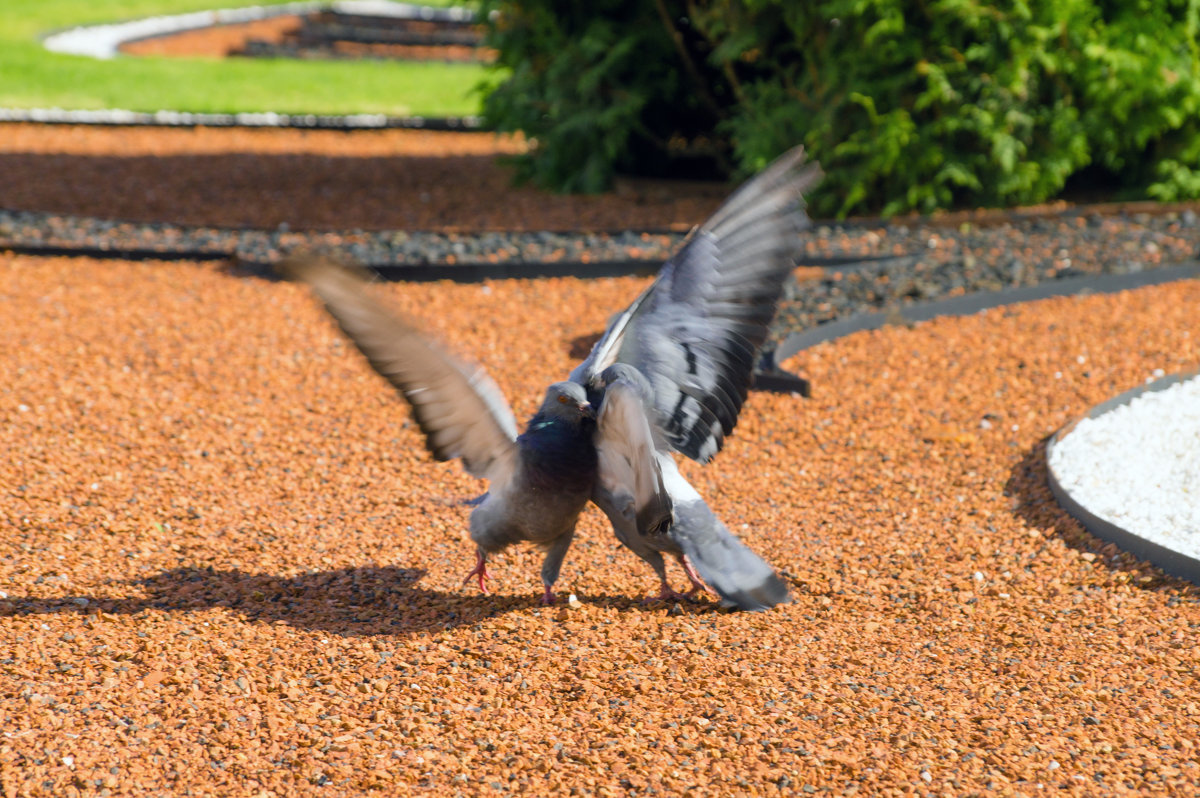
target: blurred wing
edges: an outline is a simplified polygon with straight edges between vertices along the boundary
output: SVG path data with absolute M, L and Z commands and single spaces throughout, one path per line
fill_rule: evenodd
M 799 244 L 798 233 L 810 224 L 801 195 L 817 183 L 821 174 L 817 164 L 805 164 L 803 148 L 790 150 L 736 191 L 663 267 L 654 283 L 612 323 L 587 360 L 574 371 L 571 378 L 587 383 L 614 362 L 627 362 L 643 372 L 653 385 L 655 405 L 672 448 L 703 463 L 717 453 L 734 427 L 749 388 L 757 354 L 765 340 L 785 283 L 794 267 Z
M 406 319 L 384 307 L 364 289 L 365 283 L 361 270 L 349 268 L 325 259 L 303 256 L 286 260 L 278 266 L 284 275 L 308 283 L 340 326 L 368 360 L 371 366 L 396 387 L 412 407 L 414 417 L 425 436 L 428 449 L 438 461 L 461 458 L 468 473 L 494 481 L 511 477 L 516 461 L 516 423 L 510 408 L 496 385 L 482 370 L 457 359 L 415 329 Z
M 618 380 L 606 388 L 598 415 L 595 441 L 598 455 L 600 488 L 610 496 L 621 497 L 626 506 L 620 509 L 635 513 L 638 532 L 644 534 L 664 532 L 672 519 L 672 509 L 657 458 L 651 426 L 644 404 L 635 387 Z

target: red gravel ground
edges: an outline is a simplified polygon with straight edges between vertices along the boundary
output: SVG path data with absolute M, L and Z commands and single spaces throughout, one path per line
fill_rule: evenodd
M 688 229 L 706 218 L 730 190 L 727 185 L 681 181 L 622 180 L 612 194 L 597 196 L 555 196 L 528 186 L 513 187 L 511 170 L 499 158 L 525 149 L 522 140 L 490 134 L 399 130 L 353 132 L 252 129 L 168 129 L 0 124 L 0 207 L 136 221 L 237 227 L 345 230 L 565 230 Z
M 293 15 L 282 15 L 254 21 L 191 30 L 129 42 L 120 46 L 120 51 L 126 55 L 219 58 L 224 58 L 232 52 L 240 50 L 251 40 L 280 41 L 300 28 L 302 24 L 301 18 Z
M 815 398 L 754 394 L 728 447 L 710 467 L 684 469 L 725 520 L 793 581 L 795 603 L 764 614 L 728 614 L 707 603 L 675 607 L 637 602 L 654 579 L 589 510 L 559 584 L 580 606 L 544 609 L 536 604 L 538 556 L 524 548 L 497 560 L 498 594 L 484 597 L 458 583 L 472 563 L 461 502 L 481 490 L 457 465 L 430 463 L 404 408 L 298 286 L 230 276 L 214 265 L 105 262 L 0 255 L 0 715 L 0 790 L 5 796 L 405 794 L 916 795 L 1195 794 L 1199 787 L 1200 691 L 1195 672 L 1200 593 L 1090 538 L 1054 504 L 1044 483 L 1044 438 L 1097 401 L 1144 381 L 1155 368 L 1178 371 L 1200 363 L 1200 283 L 1190 281 L 1108 296 L 1055 300 L 853 336 L 803 353 L 785 365 L 814 380 Z M 646 283 L 632 278 L 380 286 L 380 290 L 461 352 L 485 363 L 525 417 L 545 384 L 569 370 L 572 342 L 595 332 Z

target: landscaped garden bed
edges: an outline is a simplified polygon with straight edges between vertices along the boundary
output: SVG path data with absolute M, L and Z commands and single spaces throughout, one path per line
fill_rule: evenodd
M 1046 458 L 1054 436 L 1100 402 L 1200 363 L 1196 206 L 1057 206 L 905 219 L 820 222 L 801 239 L 803 256 L 774 337 L 793 344 L 779 365 L 810 380 L 812 393 L 753 392 L 725 448 L 710 466 L 680 466 L 728 526 L 781 571 L 794 600 L 765 613 L 726 613 L 712 600 L 643 603 L 649 570 L 618 543 L 599 512 L 586 511 L 558 587 L 575 600 L 540 607 L 539 551 L 516 547 L 495 560 L 492 596 L 461 587 L 475 552 L 466 537 L 467 501 L 483 488 L 456 464 L 433 463 L 406 408 L 343 338 L 304 288 L 265 277 L 265 265 L 293 247 L 315 246 L 387 268 L 421 265 L 427 278 L 469 267 L 613 261 L 643 269 L 665 257 L 727 195 L 728 185 L 629 179 L 599 197 L 563 197 L 512 185 L 496 156 L 522 151 L 523 141 L 481 134 L 0 125 L 0 524 L 0 791 L 6 795 L 605 794 L 624 795 L 1193 794 L 1199 785 L 1200 688 L 1195 677 L 1200 588 L 1091 533 L 1055 501 Z M 492 280 L 481 270 L 468 281 L 393 282 L 372 287 L 381 298 L 494 376 L 520 419 L 533 412 L 547 383 L 564 378 L 616 312 L 648 285 L 648 275 Z M 1085 292 L 979 310 L 978 304 L 1060 290 Z M 970 315 L 928 317 L 931 307 Z

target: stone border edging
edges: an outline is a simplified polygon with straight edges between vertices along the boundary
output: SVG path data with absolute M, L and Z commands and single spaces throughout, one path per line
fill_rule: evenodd
M 980 311 L 1015 303 L 1083 293 L 1110 293 L 1184 279 L 1200 277 L 1200 260 L 1181 265 L 1123 274 L 1105 274 L 1066 278 L 1029 286 L 968 294 L 948 299 L 897 307 L 890 311 L 861 314 L 829 322 L 788 336 L 775 351 L 775 362 L 781 362 L 812 346 L 861 331 L 877 329 L 896 322 L 919 322 L 942 316 L 970 315 Z
M 356 131 L 376 129 L 422 129 L 438 131 L 487 131 L 480 116 L 451 117 L 394 117 L 381 114 L 327 115 L 307 114 L 288 114 L 269 112 L 212 113 L 172 111 L 140 112 L 120 109 L 81 110 L 0 108 L 0 123 L 19 123 L 169 127 L 210 127 L 289 128 Z
M 1135 534 L 1094 514 L 1079 503 L 1065 490 L 1050 463 L 1050 455 L 1055 445 L 1073 430 L 1076 425 L 1085 418 L 1096 418 L 1132 401 L 1142 395 L 1163 390 L 1181 382 L 1200 376 L 1200 369 L 1166 376 L 1120 394 L 1095 406 L 1054 433 L 1047 442 L 1045 452 L 1048 482 L 1052 492 L 1061 507 L 1095 536 L 1147 561 L 1169 574 L 1200 585 L 1200 560 Z

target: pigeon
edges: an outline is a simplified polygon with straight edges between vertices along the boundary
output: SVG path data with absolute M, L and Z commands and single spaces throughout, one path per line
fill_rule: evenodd
M 597 451 L 605 451 L 605 463 L 621 463 L 621 472 L 603 477 L 626 497 L 633 528 L 650 535 L 668 524 L 672 514 L 641 400 L 618 382 L 598 401 L 599 421 L 583 385 L 568 380 L 550 385 L 539 408 L 520 435 L 512 412 L 497 385 L 479 368 L 451 354 L 402 315 L 385 307 L 369 292 L 363 270 L 310 254 L 286 258 L 277 268 L 284 276 L 307 283 L 342 329 L 378 373 L 388 380 L 411 405 L 413 415 L 435 460 L 460 459 L 468 473 L 488 480 L 489 487 L 469 515 L 469 533 L 476 546 L 476 562 L 462 583 L 476 579 L 481 592 L 487 593 L 487 557 L 513 544 L 527 540 L 546 551 L 541 570 L 544 604 L 556 601 L 553 589 L 582 511 L 592 496 L 599 473 L 604 467 Z
M 527 540 L 545 549 L 542 601 L 554 602 L 553 588 L 582 510 L 590 499 L 607 515 L 619 540 L 652 566 L 659 578 L 661 598 L 677 598 L 711 587 L 728 606 L 761 611 L 788 600 L 788 588 L 771 567 L 730 532 L 678 470 L 672 451 L 705 464 L 716 454 L 735 425 L 750 386 L 754 366 L 793 263 L 799 232 L 809 224 L 800 195 L 820 178 L 819 166 L 805 163 L 804 149 L 795 147 L 738 190 L 666 262 L 653 283 L 613 320 L 586 360 L 565 381 L 550 385 L 540 408 L 518 436 L 514 417 L 497 386 L 483 371 L 454 356 L 368 294 L 362 271 L 314 256 L 290 257 L 278 267 L 284 275 L 307 283 L 374 368 L 406 398 L 436 460 L 460 459 L 469 473 L 489 480 L 489 490 L 474 503 L 468 528 L 476 547 L 476 565 L 466 576 L 487 593 L 487 555 Z M 688 594 L 673 592 L 666 578 L 663 554 L 669 554 L 682 565 L 692 587 Z
M 820 179 L 820 168 L 798 147 L 787 152 L 730 196 L 663 266 L 654 282 L 612 321 L 587 358 L 571 373 L 571 379 L 586 387 L 589 401 L 599 405 L 615 387 L 641 404 L 639 416 L 648 422 L 658 468 L 642 470 L 661 479 L 672 507 L 672 522 L 655 526 L 637 523 L 627 485 L 599 478 L 592 499 L 608 516 L 618 540 L 651 566 L 661 582 L 657 598 L 672 600 L 712 587 L 725 605 L 758 612 L 790 600 L 787 585 L 769 565 L 731 533 L 678 470 L 672 450 L 704 464 L 712 459 L 734 427 L 752 381 L 753 369 L 786 282 L 794 267 L 800 231 L 810 225 L 801 196 Z M 691 588 L 685 595 L 672 590 L 666 576 L 663 554 L 671 555 L 683 568 Z

